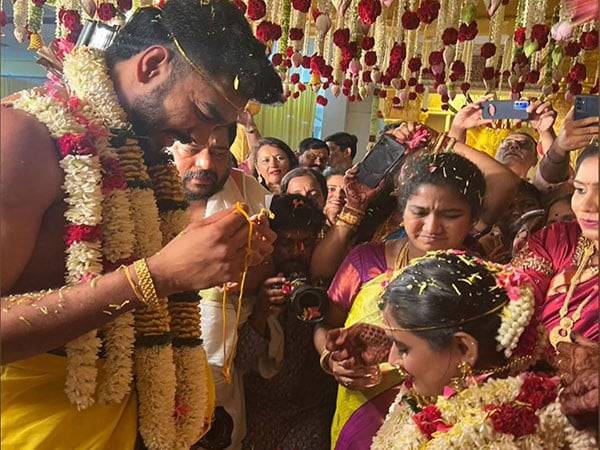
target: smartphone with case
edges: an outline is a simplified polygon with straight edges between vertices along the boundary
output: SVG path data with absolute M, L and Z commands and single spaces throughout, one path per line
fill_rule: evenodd
M 599 103 L 600 97 L 597 95 L 579 95 L 575 96 L 574 103 L 574 120 L 579 120 L 584 119 L 590 117 L 599 117 Z
M 529 101 L 523 100 L 514 101 L 512 100 L 495 100 L 482 103 L 482 118 L 488 120 L 500 120 L 511 119 L 526 120 L 529 118 L 529 114 L 527 110 L 529 106 Z
M 406 146 L 397 142 L 391 135 L 384 134 L 377 142 L 372 149 L 358 165 L 357 179 L 362 183 L 372 188 L 376 187 L 384 178 L 400 164 L 405 153 Z

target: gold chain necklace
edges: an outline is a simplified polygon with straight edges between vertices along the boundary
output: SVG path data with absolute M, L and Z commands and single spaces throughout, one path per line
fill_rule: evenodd
M 397 271 L 402 269 L 408 265 L 410 261 L 409 254 L 409 242 L 407 237 L 399 250 L 395 260 L 394 266 L 394 270 Z
M 569 305 L 581 277 L 587 265 L 595 250 L 593 242 L 586 239 L 582 236 L 578 244 L 574 258 L 578 263 L 577 269 L 572 279 L 564 301 L 559 312 L 560 320 L 559 324 L 550 331 L 549 340 L 552 346 L 556 349 L 560 342 L 572 343 L 571 333 L 576 322 L 581 318 L 581 314 L 584 308 L 594 297 L 594 292 L 581 302 L 571 317 L 568 316 Z

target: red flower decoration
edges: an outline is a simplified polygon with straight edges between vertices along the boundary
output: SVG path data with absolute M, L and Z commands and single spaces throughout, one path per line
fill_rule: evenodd
M 40 7 L 41 7 L 45 4 L 46 0 L 32 0 L 32 2 L 35 6 Z
M 246 13 L 247 9 L 247 7 L 245 3 L 241 0 L 233 0 L 233 4 L 244 14 Z
M 318 95 L 316 99 L 316 103 L 320 105 L 325 106 L 328 104 L 328 99 L 321 95 Z
M 585 80 L 587 75 L 587 71 L 585 65 L 581 63 L 577 63 L 570 69 L 569 73 L 568 78 L 570 81 L 574 81 L 581 82 Z
M 68 133 L 57 139 L 57 144 L 60 152 L 63 156 L 72 155 L 95 155 L 97 152 L 96 148 L 92 140 L 85 134 L 78 134 Z
M 6 14 L 4 11 L 0 11 L 0 27 L 2 27 L 6 26 L 8 22 Z
M 524 45 L 526 38 L 526 28 L 522 27 L 520 27 L 515 30 L 514 37 L 514 42 L 518 45 L 516 46 L 521 47 Z
M 343 29 L 339 29 L 334 32 L 333 37 L 333 41 L 336 46 L 340 48 L 342 48 L 346 47 L 349 43 L 350 35 L 350 31 L 347 27 Z
M 443 33 L 442 36 L 442 40 L 445 46 L 451 45 L 455 45 L 457 43 L 458 37 L 458 30 L 454 28 L 446 28 Z
M 548 37 L 549 35 L 550 29 L 547 25 L 543 24 L 536 24 L 532 26 L 531 35 L 531 40 L 538 42 L 540 48 L 545 47 L 548 41 Z
M 333 72 L 333 67 L 329 65 L 325 65 L 321 70 L 321 75 L 326 78 L 332 77 L 331 76 Z
M 468 25 L 463 23 L 459 26 L 458 35 L 458 41 L 461 42 L 469 41 L 474 39 L 478 32 L 477 23 L 478 22 L 474 21 Z
M 427 439 L 431 439 L 433 434 L 437 431 L 448 431 L 452 426 L 447 424 L 442 420 L 441 411 L 434 405 L 430 405 L 425 407 L 422 411 L 411 417 L 423 435 L 425 435 Z
M 324 71 L 325 71 L 326 63 L 323 57 L 319 55 L 315 54 L 310 58 L 309 67 L 314 73 L 321 75 L 323 75 Z
M 558 383 L 545 375 L 531 374 L 527 374 L 524 380 L 516 400 L 530 405 L 534 410 L 538 410 L 548 405 L 554 401 L 558 394 Z
M 300 77 L 298 73 L 295 73 L 290 76 L 290 82 L 294 84 L 296 84 L 300 81 Z
M 364 58 L 365 64 L 369 66 L 374 66 L 377 61 L 377 56 L 375 51 L 369 51 L 365 53 Z
M 396 96 L 395 95 L 392 99 L 392 103 L 395 105 L 401 104 L 400 103 L 400 98 Z
M 437 18 L 439 13 L 440 5 L 439 1 L 435 0 L 423 0 L 417 10 L 417 14 L 419 18 L 422 23 L 430 24 Z
M 527 83 L 532 84 L 534 84 L 538 82 L 540 77 L 540 72 L 537 70 L 531 70 L 527 75 L 526 80 L 527 78 Z
M 496 45 L 490 42 L 487 42 L 482 45 L 480 52 L 481 56 L 486 59 L 493 57 L 496 53 Z
M 511 404 L 506 403 L 498 405 L 489 405 L 484 408 L 490 413 L 489 417 L 496 432 L 512 435 L 517 438 L 534 433 L 538 424 L 539 420 L 533 409 L 527 406 L 516 406 Z
M 310 0 L 291 0 L 292 7 L 296 10 L 297 10 L 303 13 L 307 13 L 309 9 L 311 4 Z
M 403 41 L 401 44 L 396 42 L 392 48 L 392 49 L 390 53 L 390 63 L 394 63 L 403 62 L 406 57 L 406 45 Z
M 127 188 L 125 175 L 116 159 L 109 158 L 102 161 L 102 168 L 103 172 L 102 183 L 102 192 L 106 194 L 116 189 L 123 190 Z
M 342 58 L 344 59 L 351 60 L 356 55 L 357 51 L 357 46 L 355 42 L 350 42 L 343 48 L 342 49 Z
M 381 14 L 382 10 L 381 2 L 378 0 L 360 0 L 358 7 L 358 15 L 361 21 L 366 25 L 371 25 L 376 22 L 377 17 Z
M 413 30 L 418 28 L 420 22 L 419 17 L 417 13 L 409 10 L 405 11 L 402 17 L 402 22 L 403 28 L 409 30 Z
M 362 38 L 362 41 L 361 46 L 363 50 L 368 51 L 366 50 L 371 50 L 374 46 L 375 42 L 374 37 L 366 36 Z
M 71 32 L 76 32 L 81 31 L 82 28 L 80 15 L 78 11 L 74 10 L 67 10 L 61 9 L 59 13 L 59 19 L 63 25 Z
M 599 43 L 598 32 L 597 30 L 591 30 L 593 31 L 583 32 L 580 39 L 580 45 L 582 49 L 587 50 L 595 50 L 598 46 Z
M 443 63 L 443 52 L 441 51 L 434 51 L 430 53 L 429 58 L 429 62 L 430 66 L 434 66 Z
M 576 57 L 579 53 L 581 51 L 581 47 L 579 43 L 574 41 L 571 41 L 566 45 L 564 50 L 566 55 L 570 57 Z
M 255 34 L 258 40 L 264 43 L 266 43 L 271 40 L 271 22 L 267 21 L 263 21 L 257 26 Z
M 289 31 L 289 39 L 293 41 L 297 41 L 302 39 L 304 36 L 304 32 L 302 29 L 298 28 L 291 28 Z
M 459 77 L 465 74 L 466 70 L 464 62 L 460 61 L 461 60 L 456 60 L 451 66 L 451 68 L 452 72 L 459 76 Z
M 415 92 L 410 92 L 409 95 L 409 100 L 416 100 L 417 98 L 417 93 Z
M 103 21 L 109 21 L 113 19 L 116 15 L 116 9 L 113 4 L 104 2 L 106 3 L 101 3 L 98 7 L 97 12 L 98 18 Z
M 301 83 L 298 84 L 298 89 L 302 92 L 304 92 L 306 89 L 306 85 L 305 85 Z
M 581 84 L 577 82 L 571 82 L 569 85 L 569 92 L 574 95 L 580 95 L 582 92 L 582 84 Z
M 266 3 L 262 0 L 249 0 L 247 7 L 247 15 L 249 19 L 254 20 L 260 20 L 265 16 L 266 12 Z
M 76 242 L 88 242 L 92 241 L 101 240 L 102 236 L 102 231 L 100 226 L 78 225 L 67 225 L 65 229 L 65 235 L 64 237 L 65 243 L 69 246 Z
M 471 88 L 471 87 L 470 83 L 467 82 L 463 82 L 460 87 L 462 92 L 465 93 Z
M 408 67 L 411 72 L 418 72 L 421 67 L 421 58 L 419 57 L 415 57 L 410 59 L 408 63 Z
M 306 69 L 309 69 L 311 66 L 311 57 L 307 56 L 303 56 L 302 59 L 301 66 Z
M 415 87 L 415 92 L 419 94 L 421 94 L 425 92 L 425 88 L 423 84 L 417 84 Z
M 130 10 L 132 7 L 132 0 L 117 0 L 117 3 L 118 9 L 124 12 Z

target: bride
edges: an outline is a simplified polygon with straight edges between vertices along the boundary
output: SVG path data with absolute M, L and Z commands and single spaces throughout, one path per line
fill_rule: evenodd
M 384 294 L 382 307 L 384 326 L 393 343 L 389 360 L 408 375 L 372 445 L 373 450 L 410 449 L 465 449 L 469 448 L 518 449 L 548 448 L 557 449 L 593 449 L 598 447 L 592 433 L 575 430 L 561 412 L 558 398 L 560 382 L 548 375 L 526 371 L 536 360 L 546 342 L 543 329 L 535 320 L 533 291 L 526 274 L 504 266 L 493 265 L 458 251 L 432 252 L 414 262 L 388 285 Z

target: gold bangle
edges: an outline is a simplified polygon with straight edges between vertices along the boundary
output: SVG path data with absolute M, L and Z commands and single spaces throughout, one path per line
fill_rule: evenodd
M 334 375 L 330 368 L 326 365 L 328 361 L 331 354 L 330 350 L 324 349 L 320 357 L 320 365 L 324 372 L 328 374 L 333 376 Z
M 142 294 L 139 290 L 132 277 L 128 266 L 123 265 L 119 267 L 119 270 L 122 270 L 132 290 L 139 301 L 145 304 L 146 304 L 146 302 Z
M 145 302 L 148 307 L 158 308 L 159 304 L 159 300 L 146 260 L 143 258 L 134 262 L 134 269 L 138 278 L 139 286 Z
M 338 216 L 338 221 L 342 220 L 341 221 L 346 223 L 350 225 L 356 226 L 360 225 L 361 221 L 362 221 L 362 217 L 357 216 L 348 212 L 346 212 L 342 211 Z
M 351 213 L 362 218 L 365 214 L 365 212 L 359 209 L 353 207 L 347 204 L 343 206 L 342 212 Z

